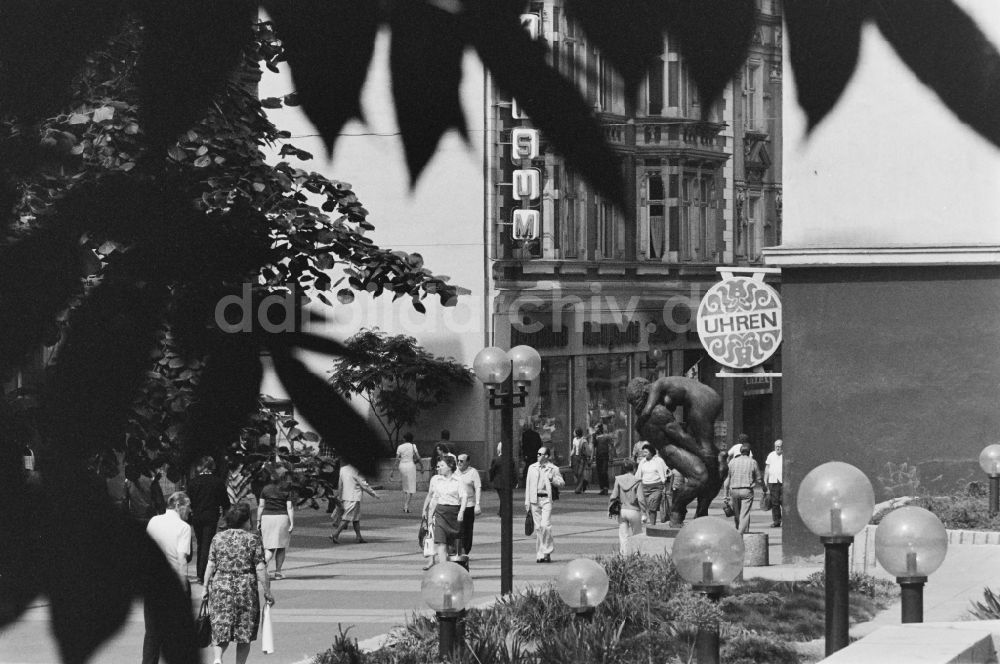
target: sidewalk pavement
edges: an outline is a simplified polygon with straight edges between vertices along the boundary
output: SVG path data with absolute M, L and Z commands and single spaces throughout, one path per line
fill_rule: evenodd
M 404 623 L 413 612 L 428 612 L 419 595 L 423 560 L 416 543 L 420 501 L 413 500 L 414 513 L 402 514 L 400 492 L 384 491 L 382 501 L 370 499 L 363 504 L 362 531 L 368 544 L 355 544 L 352 530 L 344 531 L 337 546 L 329 542 L 330 522 L 325 512 L 306 509 L 297 514 L 295 531 L 283 571 L 287 578 L 271 583 L 276 600 L 273 612 L 276 652 L 265 659 L 273 664 L 299 663 L 328 648 L 341 627 L 360 641 L 373 639 Z M 616 553 L 618 547 L 617 524 L 606 517 L 607 498 L 592 491 L 579 496 L 568 491 L 553 509 L 553 523 L 556 545 L 552 565 L 534 563 L 534 537 L 523 536 L 519 491 L 515 496 L 514 589 L 530 585 L 542 585 L 554 580 L 563 564 L 576 557 Z M 967 614 L 970 599 L 980 599 L 983 587 L 1000 583 L 1000 553 L 993 545 L 963 545 L 952 547 L 942 569 L 932 576 L 925 590 L 925 616 L 927 620 L 956 620 Z M 0 664 L 50 664 L 60 661 L 48 628 L 49 611 L 45 598 L 39 598 L 18 622 L 0 632 Z M 474 605 L 490 601 L 499 593 L 500 578 L 498 505 L 495 492 L 483 493 L 483 513 L 476 520 L 471 566 L 475 586 Z M 745 575 L 787 579 L 804 578 L 822 567 L 820 559 L 797 565 L 781 565 L 781 530 L 769 528 L 770 513 L 755 509 L 751 528 L 769 533 L 771 566 L 746 569 Z M 132 664 L 140 659 L 143 630 L 142 605 L 137 601 L 122 631 L 99 651 L 92 660 L 104 664 Z M 900 614 L 898 605 L 878 616 L 880 624 L 898 624 Z M 250 661 L 261 661 L 264 657 L 255 644 Z M 201 586 L 194 586 L 195 606 L 200 600 Z M 721 502 L 717 502 L 711 514 L 721 516 Z M 673 540 L 663 540 L 665 550 Z M 230 648 L 226 661 L 234 657 Z

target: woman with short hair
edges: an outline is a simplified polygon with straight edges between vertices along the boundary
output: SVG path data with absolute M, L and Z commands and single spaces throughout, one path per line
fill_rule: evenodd
M 664 491 L 669 485 L 670 479 L 670 472 L 664 460 L 657 453 L 652 444 L 646 442 L 642 448 L 645 458 L 639 462 L 636 473 L 642 484 L 642 489 L 646 506 L 646 515 L 649 525 L 655 525 L 664 495 Z
M 263 487 L 258 503 L 257 517 L 265 552 L 265 567 L 273 558 L 275 562 L 274 580 L 284 579 L 282 571 L 286 553 L 294 526 L 294 508 L 291 489 L 291 476 L 288 472 L 277 475 L 272 475 L 269 483 Z
M 215 474 L 216 466 L 214 459 L 210 456 L 205 456 L 198 460 L 196 476 L 189 480 L 187 492 L 191 502 L 191 513 L 190 522 L 194 530 L 198 547 L 197 562 L 197 572 L 198 582 L 202 583 L 207 563 L 210 544 L 217 530 L 220 517 L 230 506 L 225 482 Z
M 228 528 L 218 533 L 212 540 L 205 572 L 205 593 L 208 598 L 212 626 L 213 664 L 221 664 L 223 655 L 231 641 L 236 643 L 236 664 L 244 664 L 248 658 L 251 642 L 256 639 L 260 617 L 260 601 L 257 590 L 258 584 L 263 592 L 264 600 L 271 606 L 274 602 L 270 589 L 263 545 L 259 535 L 251 530 L 250 509 L 246 503 L 237 503 L 226 512 L 225 521 Z
M 462 483 L 455 474 L 457 467 L 456 457 L 450 455 L 443 455 L 437 463 L 437 474 L 431 480 L 423 508 L 423 514 L 434 531 L 435 557 L 428 567 L 436 562 L 445 562 L 448 558 L 448 547 L 459 536 L 467 501 L 467 494 Z

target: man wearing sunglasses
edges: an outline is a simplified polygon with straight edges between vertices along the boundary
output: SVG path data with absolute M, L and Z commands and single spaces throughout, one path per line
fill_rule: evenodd
M 550 461 L 549 448 L 542 446 L 537 453 L 537 461 L 529 467 L 526 475 L 525 496 L 525 510 L 532 515 L 536 540 L 536 563 L 551 563 L 551 554 L 554 549 L 554 542 L 550 520 L 552 505 L 553 487 L 562 488 L 565 483 L 557 466 Z

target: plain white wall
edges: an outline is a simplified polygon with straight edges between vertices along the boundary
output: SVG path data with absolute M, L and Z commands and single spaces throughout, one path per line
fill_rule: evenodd
M 783 246 L 876 246 L 900 244 L 941 245 L 1000 242 L 1000 151 L 963 124 L 910 72 L 872 24 L 864 27 L 859 65 L 839 104 L 807 139 L 805 117 L 797 105 L 795 87 L 786 48 L 784 110 L 784 191 Z M 996 43 L 1000 43 L 1000 4 L 991 0 L 962 0 L 957 3 L 977 20 L 986 34 Z

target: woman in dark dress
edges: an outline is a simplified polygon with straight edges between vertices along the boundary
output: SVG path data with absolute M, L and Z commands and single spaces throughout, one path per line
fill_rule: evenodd
M 209 553 L 209 547 L 217 529 L 220 515 L 230 507 L 225 481 L 215 474 L 216 467 L 214 459 L 208 455 L 200 459 L 197 468 L 197 475 L 188 482 L 187 492 L 191 501 L 191 512 L 190 521 L 195 533 L 198 551 L 197 556 L 197 576 L 199 584 L 203 581 Z
M 262 542 L 259 535 L 251 530 L 250 509 L 246 503 L 238 503 L 227 511 L 225 518 L 228 529 L 218 533 L 212 540 L 205 573 L 206 593 L 208 597 L 211 620 L 214 663 L 221 664 L 223 655 L 230 642 L 236 642 L 236 664 L 244 664 L 249 654 L 251 642 L 256 639 L 260 617 L 260 602 L 257 590 L 258 582 L 263 592 L 264 600 L 271 606 L 274 602 L 270 589 Z

